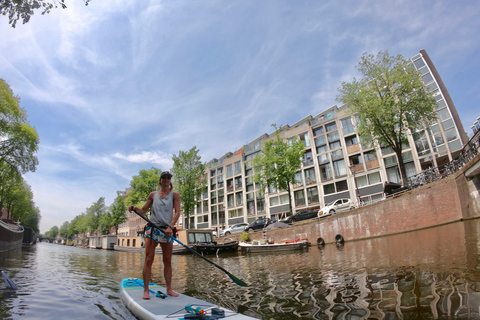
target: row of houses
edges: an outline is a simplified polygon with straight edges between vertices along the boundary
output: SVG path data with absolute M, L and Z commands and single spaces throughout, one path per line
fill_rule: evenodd
M 355 128 L 355 118 L 349 115 L 347 106 L 339 106 L 334 105 L 314 116 L 309 115 L 293 124 L 284 126 L 282 136 L 285 140 L 299 138 L 305 145 L 303 162 L 296 176 L 296 183 L 292 186 L 290 195 L 287 191 L 270 188 L 264 192 L 253 181 L 253 159 L 261 153 L 262 144 L 273 137 L 265 133 L 239 150 L 228 153 L 217 159 L 211 159 L 206 165 L 207 184 L 194 212 L 189 218 L 189 227 L 198 229 L 207 228 L 221 229 L 237 223 L 250 222 L 265 216 L 275 220 L 303 209 L 318 209 L 333 201 L 342 198 L 348 198 L 357 204 L 361 201 L 366 204 L 381 200 L 384 196 L 384 183 L 400 183 L 401 179 L 397 157 L 391 148 L 378 146 L 368 147 L 362 145 Z M 440 167 L 453 160 L 468 141 L 468 137 L 464 130 L 454 104 L 440 76 L 425 50 L 421 51 L 409 60 L 421 74 L 424 82 L 429 91 L 436 99 L 438 120 L 425 130 L 411 133 L 408 138 L 410 144 L 404 148 L 402 156 L 406 167 L 408 178 L 430 167 Z M 132 236 L 143 230 L 144 223 L 134 214 L 130 214 L 128 221 L 119 227 L 119 234 Z M 292 198 L 293 212 L 289 212 L 289 198 Z

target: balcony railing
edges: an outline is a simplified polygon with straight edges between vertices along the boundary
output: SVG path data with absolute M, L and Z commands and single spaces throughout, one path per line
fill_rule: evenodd
M 378 159 L 374 159 L 376 160 L 373 160 L 366 162 L 366 166 L 367 170 L 374 168 L 378 168 L 379 167 L 379 163 Z
M 351 171 L 355 173 L 360 172 L 365 170 L 364 165 L 362 164 L 355 164 L 357 165 L 353 165 L 350 167 Z
M 347 147 L 347 151 L 350 155 L 350 153 L 358 152 L 360 149 L 360 144 L 355 144 Z

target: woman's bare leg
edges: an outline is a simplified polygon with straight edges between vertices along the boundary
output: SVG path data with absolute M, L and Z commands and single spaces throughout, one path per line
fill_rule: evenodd
M 144 288 L 144 292 L 143 299 L 150 299 L 149 285 L 151 278 L 151 271 L 155 255 L 155 249 L 157 245 L 157 242 L 148 237 L 146 238 L 145 239 L 145 261 L 143 271 Z
M 172 263 L 173 243 L 160 243 L 162 249 L 162 253 L 164 269 L 164 275 L 166 283 L 167 293 L 169 295 L 175 297 L 179 296 L 179 294 L 173 291 L 172 286 L 172 273 L 173 275 L 172 267 Z

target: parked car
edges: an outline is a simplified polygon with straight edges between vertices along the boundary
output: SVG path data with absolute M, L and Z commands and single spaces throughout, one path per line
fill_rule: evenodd
M 231 234 L 240 233 L 244 231 L 245 226 L 249 225 L 246 223 L 237 223 L 239 224 L 234 224 L 234 225 L 230 227 L 220 231 L 220 235 L 223 236 L 227 236 Z
M 248 232 L 249 231 L 251 231 L 264 228 L 272 222 L 270 218 L 262 217 L 260 218 L 259 218 L 253 222 L 247 225 L 244 230 Z
M 290 224 L 296 222 L 310 219 L 319 217 L 318 216 L 318 212 L 315 210 L 301 210 L 292 215 L 281 220 L 280 219 L 281 222 Z
M 352 201 L 350 199 L 346 198 L 341 198 L 343 199 L 338 199 L 326 205 L 326 206 L 322 208 L 318 211 L 318 215 L 319 217 L 323 217 L 327 216 L 343 211 L 347 210 L 354 209 L 354 205 Z

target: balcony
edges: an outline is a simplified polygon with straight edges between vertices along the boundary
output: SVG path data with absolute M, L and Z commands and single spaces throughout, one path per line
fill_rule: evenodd
M 361 172 L 365 170 L 364 165 L 362 164 L 355 164 L 357 165 L 352 165 L 350 168 L 353 174 L 354 173 Z
M 379 167 L 379 163 L 378 159 L 374 159 L 376 160 L 373 160 L 366 162 L 366 166 L 367 170 L 374 169 L 372 168 L 377 168 Z
M 352 153 L 360 151 L 360 144 L 355 144 L 347 147 L 347 151 L 349 154 Z

